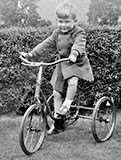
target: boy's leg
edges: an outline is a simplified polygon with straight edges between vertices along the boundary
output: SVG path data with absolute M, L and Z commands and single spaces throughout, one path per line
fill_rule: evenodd
M 60 112 L 60 108 L 62 105 L 62 97 L 61 93 L 57 92 L 59 91 L 54 90 L 53 92 L 54 98 L 54 110 L 55 114 L 61 113 Z
M 68 82 L 68 86 L 65 100 L 62 105 L 61 110 L 64 112 L 62 113 L 66 113 L 69 109 L 75 95 L 77 90 L 78 81 L 78 77 L 73 77 L 69 79 Z
M 63 102 L 62 99 L 62 95 L 58 92 L 54 90 L 54 108 L 56 115 L 57 116 L 61 118 L 60 120 L 55 121 L 52 127 L 48 132 L 48 134 L 51 134 L 49 135 L 56 133 L 58 133 L 58 130 L 62 128 L 63 130 L 64 128 L 64 117 L 63 119 L 64 114 L 68 111 L 72 102 L 77 90 L 78 78 L 76 77 L 72 77 L 72 78 L 68 80 L 68 86 L 65 100 L 63 104 L 61 103 Z
M 56 120 L 55 119 L 54 125 L 53 123 L 51 127 L 48 131 L 49 136 L 50 135 L 56 133 L 58 133 L 58 130 L 63 130 L 64 128 L 64 122 L 63 117 L 60 112 L 60 108 L 62 105 L 62 97 L 61 93 L 57 92 L 59 91 L 54 90 L 53 92 L 54 98 L 54 109 L 55 115 L 54 115 L 56 119 L 58 117 L 60 119 Z
M 76 93 L 77 89 L 78 81 L 78 77 L 72 77 L 72 78 L 68 80 L 68 85 L 66 97 L 68 99 L 73 100 L 74 97 Z

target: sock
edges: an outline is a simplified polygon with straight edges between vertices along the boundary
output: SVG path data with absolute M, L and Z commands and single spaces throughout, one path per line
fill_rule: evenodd
M 67 98 L 66 98 L 63 104 L 62 105 L 61 109 L 59 109 L 64 111 L 64 109 L 66 113 L 68 109 L 69 110 L 70 107 L 73 100 L 71 100 Z
M 55 111 L 54 116 L 55 119 L 56 117 L 57 119 L 58 115 Z

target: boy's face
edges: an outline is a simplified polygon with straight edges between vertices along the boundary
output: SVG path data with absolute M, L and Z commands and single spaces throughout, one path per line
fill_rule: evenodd
M 76 22 L 77 21 L 71 18 L 73 17 L 70 17 L 66 18 L 57 18 L 57 23 L 58 27 L 62 33 L 66 33 L 71 30 L 72 30 Z

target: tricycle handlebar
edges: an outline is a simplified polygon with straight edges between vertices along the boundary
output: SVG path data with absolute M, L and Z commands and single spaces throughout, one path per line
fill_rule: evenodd
M 23 62 L 21 63 L 27 66 L 39 66 L 37 67 L 42 66 L 52 66 L 62 62 L 69 61 L 69 58 L 66 58 L 60 59 L 56 61 L 51 63 L 37 62 L 32 62 L 28 60 L 22 56 L 20 56 L 20 58 Z

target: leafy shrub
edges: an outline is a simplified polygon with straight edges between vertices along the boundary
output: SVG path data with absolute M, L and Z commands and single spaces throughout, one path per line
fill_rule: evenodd
M 24 52 L 28 52 L 35 46 L 46 38 L 52 33 L 51 28 L 37 28 L 39 29 L 31 28 L 11 28 L 9 29 L 4 29 L 0 30 L 0 112 L 3 113 L 3 112 L 15 110 L 15 109 L 20 107 L 21 103 L 20 105 L 21 98 L 31 87 L 35 85 L 36 80 L 37 68 L 32 68 L 21 65 L 21 62 L 19 58 L 19 52 L 24 51 Z M 40 57 L 43 61 L 48 61 L 53 54 L 51 50 L 47 53 L 42 53 L 45 54 Z M 38 58 L 37 56 L 35 60 L 39 59 Z M 47 76 L 49 76 L 48 74 L 47 72 Z M 48 53 L 51 52 L 52 54 Z M 49 73 L 49 68 L 48 71 Z
M 117 104 L 119 105 L 120 101 L 120 88 L 121 68 L 121 53 L 121 32 L 120 28 L 116 27 L 115 28 L 106 26 L 103 27 L 89 28 L 86 30 L 87 36 L 87 53 L 90 60 L 91 65 L 93 69 L 95 80 L 92 85 L 92 89 L 90 90 L 90 86 L 89 89 L 94 98 L 95 97 L 98 95 L 109 95 L 111 94 L 114 98 Z M 89 100 L 89 96 L 88 94 L 88 98 Z
M 38 70 L 36 67 L 27 67 L 22 65 L 19 56 L 19 52 L 23 51 L 28 52 L 38 44 L 48 37 L 52 32 L 53 29 L 49 27 L 45 27 L 43 28 L 14 28 L 4 29 L 0 30 L 0 113 L 6 113 L 14 111 L 17 111 L 31 103 L 31 97 L 34 93 L 35 84 L 36 80 L 36 77 Z M 90 28 L 85 28 L 87 36 L 87 42 L 86 46 L 87 52 L 91 65 L 93 69 L 95 79 L 94 82 L 80 81 L 78 89 L 79 91 L 79 98 L 87 104 L 92 104 L 96 98 L 98 98 L 103 95 L 112 95 L 114 98 L 117 105 L 121 104 L 120 103 L 120 87 L 121 67 L 120 63 L 121 57 L 120 59 L 121 47 L 121 32 L 120 28 L 112 28 L 105 26 L 104 27 Z M 53 68 L 47 67 L 49 68 L 45 68 L 44 73 L 42 84 L 43 89 L 47 96 L 53 91 L 48 81 L 51 77 Z M 40 60 L 48 62 L 54 60 L 54 56 L 57 52 L 53 49 L 53 50 L 43 54 L 40 56 L 33 59 L 36 60 Z M 25 102 L 27 105 L 23 105 Z

